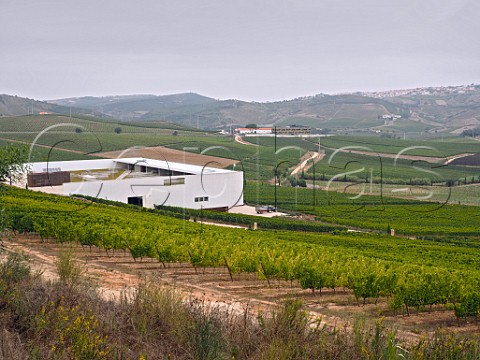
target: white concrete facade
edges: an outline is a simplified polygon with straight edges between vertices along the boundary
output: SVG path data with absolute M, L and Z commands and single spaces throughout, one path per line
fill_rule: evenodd
M 144 207 L 152 208 L 156 205 L 160 205 L 200 209 L 224 209 L 236 206 L 243 205 L 243 172 L 141 158 L 123 158 L 121 159 L 109 159 L 36 163 L 31 163 L 31 172 L 61 171 L 95 171 L 106 170 L 110 173 L 122 173 L 113 180 L 101 179 L 93 172 L 83 176 L 83 181 L 63 183 L 63 195 L 69 195 L 80 194 L 127 203 L 133 198 L 141 201 Z

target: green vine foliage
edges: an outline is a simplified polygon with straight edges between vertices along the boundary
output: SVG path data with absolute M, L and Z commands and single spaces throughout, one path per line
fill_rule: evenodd
M 418 311 L 437 305 L 454 304 L 457 317 L 478 316 L 480 297 L 476 296 L 480 285 L 479 248 L 373 234 L 357 233 L 324 233 L 270 230 L 256 231 L 210 226 L 139 208 L 106 205 L 8 187 L 3 198 L 5 206 L 4 217 L 8 230 L 16 232 L 35 232 L 44 240 L 54 240 L 58 242 L 76 242 L 89 247 L 99 247 L 108 251 L 122 249 L 129 251 L 133 259 L 155 258 L 165 266 L 172 262 L 189 262 L 196 267 L 222 267 L 227 264 L 232 274 L 243 272 L 254 272 L 267 280 L 274 278 L 298 282 L 302 288 L 321 293 L 322 289 L 350 288 L 360 302 L 376 301 L 381 297 L 389 298 L 393 309 L 404 309 L 407 313 L 414 309 Z

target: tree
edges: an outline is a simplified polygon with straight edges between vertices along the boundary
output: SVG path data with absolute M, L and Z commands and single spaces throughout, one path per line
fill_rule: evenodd
M 473 129 L 468 129 L 463 131 L 462 134 L 465 138 L 465 136 L 476 137 L 480 135 L 480 128 L 475 128 Z
M 299 179 L 293 176 L 292 176 L 288 178 L 292 187 L 298 187 L 296 186 L 303 187 L 307 187 L 306 181 L 305 180 L 301 178 Z
M 76 128 L 75 131 L 77 133 L 82 133 L 82 129 L 80 128 Z
M 11 183 L 20 180 L 22 176 L 28 169 L 28 165 L 26 165 L 28 158 L 28 147 L 24 146 L 18 146 L 8 145 L 6 146 L 0 147 L 0 252 L 4 247 L 3 240 L 7 235 L 8 221 L 5 219 L 4 214 L 5 207 L 3 203 L 1 194 L 3 185 L 2 183 L 8 180 Z
M 10 183 L 19 181 L 22 177 L 28 170 L 28 165 L 26 164 L 28 160 L 28 147 L 21 146 L 8 145 L 0 148 L 0 182 L 2 183 L 8 180 Z
M 120 127 L 118 127 L 114 129 L 114 132 L 118 134 L 120 134 L 122 132 L 122 128 Z
M 256 128 L 258 127 L 257 124 L 251 123 L 249 124 L 248 124 L 244 127 L 249 128 Z

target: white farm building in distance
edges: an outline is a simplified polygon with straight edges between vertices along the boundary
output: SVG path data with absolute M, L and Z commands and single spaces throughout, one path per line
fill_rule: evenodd
M 31 163 L 27 181 L 29 187 L 48 192 L 49 188 L 56 188 L 57 192 L 66 195 L 72 195 L 79 194 L 152 208 L 157 205 L 171 206 L 198 209 L 212 209 L 225 211 L 234 206 L 243 205 L 243 172 L 142 158 L 119 158 L 109 159 Z
M 310 134 L 311 132 L 311 128 L 307 127 L 292 125 L 293 126 L 281 127 L 276 127 L 246 128 L 236 128 L 234 131 L 235 134 L 242 135 L 275 135 L 273 134 L 282 135 L 288 135 L 292 136 Z

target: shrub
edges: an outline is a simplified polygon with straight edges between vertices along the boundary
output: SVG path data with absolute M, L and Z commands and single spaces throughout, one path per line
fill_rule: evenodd
M 30 275 L 30 267 L 27 256 L 15 253 L 9 253 L 5 261 L 0 261 L 0 283 L 4 282 L 8 284 L 16 283 L 26 278 Z
M 82 267 L 79 263 L 75 258 L 72 249 L 68 248 L 66 249 L 62 249 L 59 254 L 55 264 L 56 266 L 57 273 L 61 282 L 73 287 L 79 284 L 81 280 L 82 276 L 84 272 Z

